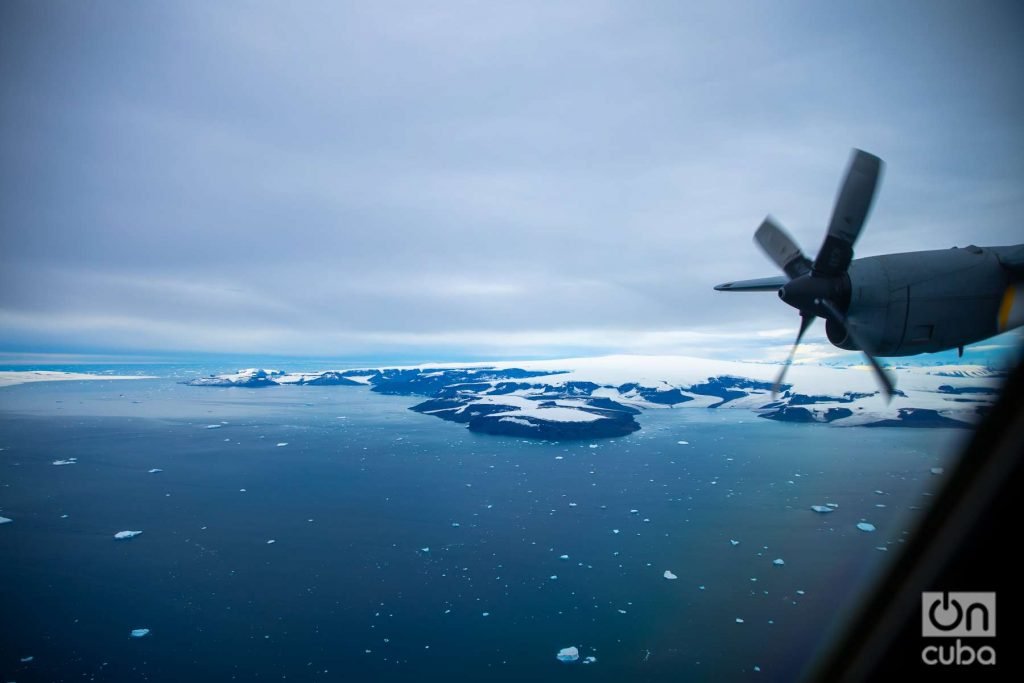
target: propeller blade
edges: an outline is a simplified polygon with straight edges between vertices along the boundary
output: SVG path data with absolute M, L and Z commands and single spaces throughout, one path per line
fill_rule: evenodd
M 853 247 L 863 227 L 874 197 L 883 162 L 877 157 L 861 150 L 855 150 L 835 204 L 826 238 L 813 264 L 813 271 L 816 276 L 832 277 L 845 273 L 853 256 Z
M 764 220 L 755 233 L 755 240 L 770 259 L 792 279 L 810 271 L 810 260 L 805 257 L 798 246 L 788 233 L 768 215 Z
M 877 379 L 881 385 L 887 401 L 891 401 L 895 393 L 894 383 L 879 363 L 854 327 L 850 325 L 845 315 L 831 301 L 822 299 L 819 303 L 829 314 L 833 319 L 842 324 L 852 341 L 862 351 L 869 363 Z
M 739 281 L 729 282 L 714 286 L 715 291 L 776 291 L 787 283 L 788 279 L 782 275 L 772 277 Z
M 815 319 L 814 315 L 806 314 L 801 314 L 801 322 L 797 337 L 773 385 L 771 394 L 774 401 L 783 382 L 785 376 L 793 360 L 797 348 L 803 336 Z

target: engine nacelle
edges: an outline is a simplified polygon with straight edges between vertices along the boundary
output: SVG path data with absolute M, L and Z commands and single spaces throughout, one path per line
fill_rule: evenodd
M 991 250 L 974 247 L 868 257 L 852 261 L 848 272 L 850 280 L 850 299 L 847 316 L 874 355 L 899 356 L 946 350 L 973 343 L 998 333 L 1000 305 L 1009 282 L 1009 276 Z M 829 321 L 826 328 L 829 341 L 841 349 L 857 350 L 842 326 Z

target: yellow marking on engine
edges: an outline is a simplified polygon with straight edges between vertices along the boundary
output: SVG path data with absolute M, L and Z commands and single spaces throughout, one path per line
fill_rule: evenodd
M 999 309 L 998 318 L 998 326 L 1000 331 L 1006 331 L 1010 314 L 1013 307 L 1016 291 L 1016 286 L 1011 286 L 1006 289 Z

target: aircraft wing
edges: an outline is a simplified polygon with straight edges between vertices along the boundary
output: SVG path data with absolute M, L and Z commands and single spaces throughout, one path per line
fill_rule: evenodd
M 785 276 L 776 276 L 764 278 L 739 281 L 723 283 L 713 288 L 718 291 L 776 291 L 787 283 L 789 279 Z
M 1002 266 L 1013 275 L 1016 280 L 1024 280 L 1024 244 L 1020 245 L 1001 247 L 994 247 L 990 249 L 996 256 Z

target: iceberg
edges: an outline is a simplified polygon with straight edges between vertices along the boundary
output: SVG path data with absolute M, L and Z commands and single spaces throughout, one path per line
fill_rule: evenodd
M 872 532 L 876 530 L 876 527 L 872 524 L 865 522 L 860 522 L 855 526 L 860 530 L 866 532 Z
M 812 505 L 811 508 L 814 511 L 818 513 L 824 514 L 832 512 L 835 508 L 825 505 Z
M 679 577 L 669 570 L 666 570 L 663 574 L 664 578 L 668 580 L 675 580 Z
M 115 533 L 114 538 L 118 540 L 125 540 L 130 539 L 144 532 L 140 530 L 135 531 L 131 530 L 118 531 L 120 532 Z
M 566 662 L 573 662 L 579 659 L 578 647 L 572 646 L 571 647 L 560 649 L 556 656 L 559 661 Z
M 147 628 L 140 628 L 138 629 L 133 629 L 130 634 L 131 637 L 136 638 L 141 638 L 147 636 L 151 631 Z

